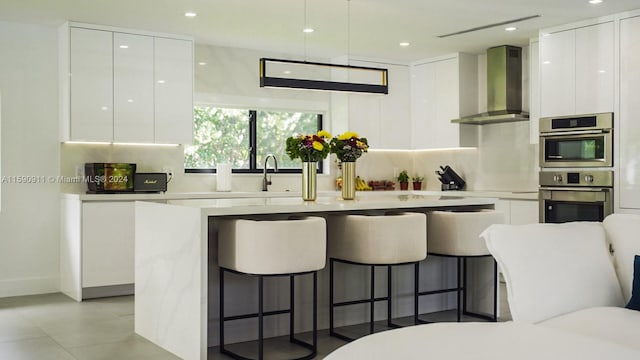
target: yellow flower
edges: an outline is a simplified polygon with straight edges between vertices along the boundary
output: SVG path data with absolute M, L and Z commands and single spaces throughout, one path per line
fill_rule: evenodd
M 331 138 L 332 135 L 327 131 L 323 130 L 319 130 L 317 134 L 319 137 L 326 138 Z
M 357 133 L 348 131 L 338 136 L 338 140 L 348 140 L 354 137 L 357 138 L 359 137 Z
M 317 141 L 314 141 L 312 144 L 312 145 L 315 150 L 322 151 L 324 149 L 324 145 L 321 143 Z
M 357 142 L 356 140 L 356 146 L 361 149 L 366 149 L 369 147 L 363 142 L 358 140 Z

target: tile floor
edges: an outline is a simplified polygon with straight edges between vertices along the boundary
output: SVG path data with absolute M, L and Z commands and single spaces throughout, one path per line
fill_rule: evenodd
M 174 356 L 134 333 L 133 296 L 128 296 L 98 299 L 78 303 L 59 293 L 42 295 L 6 298 L 0 298 L 0 360 L 79 360 L 178 359 Z M 317 359 L 321 359 L 335 349 L 346 343 L 329 336 L 328 331 L 319 331 L 319 347 Z M 286 338 L 277 338 L 266 343 L 266 348 L 277 349 L 275 359 L 295 354 L 296 349 L 290 349 Z M 510 316 L 506 302 L 506 294 L 503 283 L 501 289 L 502 295 L 500 321 L 509 320 Z M 219 353 L 218 347 L 209 349 L 209 359 L 230 359 Z M 237 351 L 251 351 L 255 346 L 252 342 L 234 345 Z M 359 331 L 358 326 L 345 331 Z

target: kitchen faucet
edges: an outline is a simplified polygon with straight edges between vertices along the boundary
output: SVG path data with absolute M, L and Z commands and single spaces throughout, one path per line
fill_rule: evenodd
M 278 166 L 276 157 L 272 154 L 268 154 L 265 158 L 264 163 L 263 174 L 262 191 L 268 191 L 268 185 L 272 185 L 271 178 L 270 176 L 268 180 L 267 177 L 267 171 L 268 159 L 272 157 L 274 164 L 274 172 L 278 172 Z

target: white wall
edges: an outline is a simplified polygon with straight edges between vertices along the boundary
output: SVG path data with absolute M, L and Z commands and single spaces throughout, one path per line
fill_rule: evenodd
M 2 176 L 6 178 L 2 186 L 2 204 L 0 214 L 0 297 L 58 291 L 59 187 L 56 183 L 20 184 L 6 183 L 7 177 L 27 175 L 40 176 L 56 176 L 59 172 L 58 109 L 57 60 L 57 29 L 47 27 L 0 22 L 0 92 L 2 96 L 1 136 Z

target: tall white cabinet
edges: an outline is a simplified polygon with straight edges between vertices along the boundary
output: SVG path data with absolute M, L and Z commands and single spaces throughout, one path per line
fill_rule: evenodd
M 78 23 L 67 23 L 60 28 L 60 57 L 61 137 L 63 141 L 115 142 L 130 143 L 171 143 L 184 144 L 193 143 L 193 41 L 188 38 Z
M 540 111 L 542 117 L 605 112 L 610 112 L 614 110 L 614 47 L 615 41 L 613 20 L 601 23 L 553 32 L 543 31 L 539 39 L 540 63 Z
M 460 53 L 435 59 L 427 60 L 413 64 L 411 72 L 411 119 L 412 125 L 411 136 L 412 148 L 419 149 L 448 148 L 460 146 L 460 125 L 451 123 L 451 120 L 467 115 L 477 113 L 477 56 Z
M 640 102 L 638 97 L 640 93 L 640 12 L 636 16 L 625 18 L 620 21 L 620 108 L 617 115 L 619 127 L 617 131 L 618 145 L 616 149 L 618 154 L 617 169 L 619 187 L 617 189 L 620 208 L 633 209 L 640 209 Z

